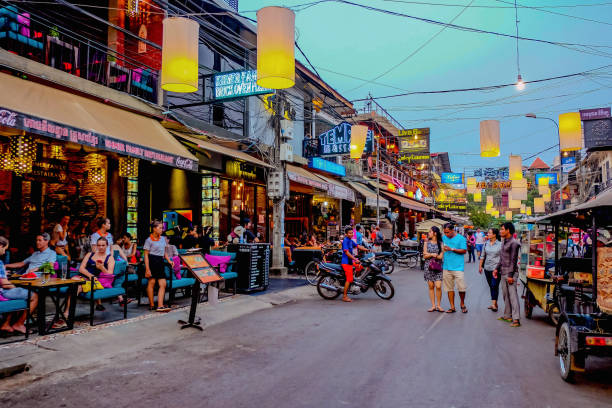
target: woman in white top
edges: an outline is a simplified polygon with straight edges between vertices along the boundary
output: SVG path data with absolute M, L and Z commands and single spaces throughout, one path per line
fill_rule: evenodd
M 172 263 L 167 254 L 166 248 L 168 244 L 166 237 L 162 236 L 163 230 L 163 226 L 162 222 L 158 220 L 154 220 L 151 224 L 152 232 L 143 245 L 145 268 L 145 276 L 148 280 L 147 293 L 150 305 L 150 310 L 160 312 L 167 312 L 171 309 L 164 304 L 166 281 L 165 265 L 164 258 L 171 266 Z M 154 297 L 154 291 L 155 283 L 158 283 L 158 306 L 155 308 Z

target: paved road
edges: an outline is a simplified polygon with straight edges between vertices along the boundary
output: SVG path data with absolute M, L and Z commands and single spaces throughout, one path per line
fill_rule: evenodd
M 577 385 L 564 383 L 558 376 L 557 361 L 553 354 L 554 328 L 546 323 L 543 311 L 535 310 L 533 321 L 523 320 L 522 328 L 514 329 L 496 319 L 496 315 L 485 308 L 489 302 L 487 285 L 470 264 L 468 271 L 468 314 L 427 313 L 428 299 L 421 271 L 399 270 L 392 275 L 397 290 L 393 301 L 379 300 L 373 292 L 360 296 L 351 304 L 323 300 L 317 296 L 252 314 L 215 326 L 163 347 L 148 348 L 135 355 L 119 355 L 87 370 L 70 371 L 39 381 L 8 397 L 2 406 L 31 406 L 35 400 L 38 406 L 163 407 L 430 407 L 612 407 L 612 362 L 605 360 L 587 361 L 588 374 L 579 378 Z

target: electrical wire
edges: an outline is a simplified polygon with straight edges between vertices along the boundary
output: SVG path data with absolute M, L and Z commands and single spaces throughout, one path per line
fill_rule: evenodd
M 519 6 L 522 8 L 529 9 L 538 11 L 555 15 L 576 19 L 589 22 L 606 25 L 612 26 L 612 23 L 582 17 L 573 15 L 565 14 L 549 10 L 544 9 L 541 7 L 522 5 Z M 501 0 L 495 0 L 498 2 L 506 4 L 512 4 L 507 1 Z

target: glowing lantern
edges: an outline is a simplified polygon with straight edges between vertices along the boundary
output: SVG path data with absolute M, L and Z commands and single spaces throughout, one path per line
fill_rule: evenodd
M 526 214 L 529 216 L 533 215 L 532 214 L 532 207 L 526 207 Z
M 260 9 L 257 14 L 257 84 L 262 87 L 273 89 L 283 89 L 292 87 L 295 83 L 295 59 L 294 55 L 295 33 L 295 15 L 293 11 L 287 8 L 270 6 Z
M 106 182 L 106 164 L 104 160 L 104 156 L 100 154 L 94 153 L 87 156 L 87 165 L 88 169 L 87 174 L 87 182 L 91 184 L 102 184 Z
M 535 199 L 534 197 L 534 212 L 537 213 L 541 213 L 545 212 L 544 200 L 540 197 L 536 197 Z
M 162 71 L 161 77 L 162 89 L 167 91 L 184 93 L 195 92 L 198 90 L 198 51 L 199 25 L 196 21 L 181 17 L 172 17 L 163 19 Z
M 542 198 L 544 202 L 550 202 L 551 200 L 551 194 L 550 189 L 548 192 L 542 195 Z
M 10 152 L 10 158 L 12 161 L 12 170 L 18 175 L 32 172 L 32 165 L 34 160 L 36 160 L 36 143 L 32 137 L 23 133 L 24 134 L 12 136 L 10 142 L 9 148 Z
M 487 196 L 486 209 L 490 209 L 493 208 L 493 196 Z
M 350 157 L 353 159 L 360 159 L 363 153 L 367 137 L 368 127 L 363 125 L 351 125 Z
M 500 125 L 498 120 L 486 120 L 480 122 L 480 137 L 481 157 L 498 157 L 500 154 Z
M 0 153 L 0 170 L 4 170 L 7 171 L 13 170 L 13 162 L 10 155 L 10 150 L 8 145 L 4 145 Z
M 523 178 L 522 169 L 522 161 L 521 156 L 515 155 L 510 155 L 509 160 L 509 179 L 514 181 L 515 180 L 519 180 Z
M 470 193 L 474 193 L 476 190 L 477 185 L 477 181 L 476 178 L 470 177 L 471 178 L 467 178 L 467 184 L 466 182 L 467 188 L 467 192 Z
M 474 202 L 481 202 L 482 200 L 482 190 L 479 189 L 475 191 L 473 197 Z
M 582 133 L 580 113 L 576 112 L 572 112 L 559 115 L 559 135 L 560 151 L 569 151 L 580 150 L 582 147 Z
M 521 205 L 521 200 L 515 197 L 513 191 L 510 191 L 508 197 L 508 207 L 514 209 L 519 209 Z
M 397 190 L 396 189 L 395 185 L 392 183 L 388 183 L 387 186 L 388 190 L 393 191 Z
M 120 157 L 119 160 L 119 177 L 138 177 L 138 159 L 133 157 Z
M 492 214 L 493 217 L 498 218 L 499 218 L 500 214 L 499 210 L 494 210 Z
M 521 204 L 520 211 L 521 214 L 525 214 L 526 212 L 526 206 L 525 204 Z
M 507 221 L 508 220 L 511 221 L 513 216 L 513 212 L 511 210 L 507 210 L 505 213 L 505 217 Z
M 550 194 L 550 187 L 549 187 L 546 185 L 539 185 L 538 188 L 538 193 L 543 196 L 543 195 Z

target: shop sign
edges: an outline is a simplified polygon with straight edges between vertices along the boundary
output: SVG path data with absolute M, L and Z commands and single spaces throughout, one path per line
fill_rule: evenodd
M 214 75 L 213 74 L 214 94 L 215 99 L 224 99 L 245 97 L 254 95 L 274 93 L 274 90 L 261 87 L 257 84 L 257 70 L 246 70 L 244 71 L 236 71 L 219 73 Z
M 486 181 L 477 182 L 476 186 L 478 190 L 479 189 L 512 189 L 512 182 L 503 180 L 490 180 Z M 528 179 L 527 183 L 527 187 L 531 189 L 532 183 Z
M 448 184 L 463 184 L 463 173 L 453 173 L 445 172 L 441 174 L 441 183 Z
M 427 163 L 430 159 L 430 128 L 420 128 L 418 129 L 407 129 L 400 130 L 398 134 L 399 142 L 399 156 L 397 160 L 408 163 Z
M 335 184 L 329 183 L 327 189 L 329 196 L 340 199 L 342 199 L 355 202 L 354 192 L 349 189 Z
M 2 124 L 33 133 L 63 141 L 75 143 L 138 158 L 162 163 L 182 169 L 196 171 L 198 167 L 198 163 L 192 159 L 174 155 L 143 146 L 130 143 L 91 131 L 87 131 L 47 120 L 15 111 L 4 109 L 0 109 L 0 124 Z
M 68 162 L 57 160 L 52 160 L 44 159 L 42 160 L 34 161 L 32 165 L 32 172 L 27 175 L 38 179 L 43 179 L 48 182 L 65 182 L 68 178 Z
M 576 157 L 562 157 L 561 161 L 562 165 L 562 171 L 563 173 L 567 173 L 571 171 L 572 169 L 576 167 Z
M 606 149 L 612 146 L 612 119 L 607 119 L 589 120 L 584 122 L 584 142 L 586 150 L 593 150 Z
M 546 184 L 551 185 L 557 185 L 558 183 L 558 177 L 557 173 L 539 173 L 535 175 L 535 184 L 537 185 L 541 185 L 540 180 L 544 179 L 548 179 L 548 183 L 544 183 L 546 186 Z
M 468 204 L 464 203 L 449 201 L 437 201 L 436 203 L 436 207 L 438 210 L 445 211 L 450 211 L 463 212 L 467 211 L 467 205 Z
M 225 173 L 232 178 L 250 180 L 263 179 L 263 177 L 260 177 L 259 168 L 249 163 L 241 162 L 234 160 L 227 160 L 225 163 Z
M 611 117 L 611 107 L 601 108 L 592 109 L 580 110 L 580 116 L 582 121 L 602 119 L 609 118 Z
M 318 156 L 333 156 L 349 154 L 350 153 L 351 131 L 351 125 L 347 122 L 343 122 L 328 131 L 318 136 L 319 143 L 318 148 Z M 364 149 L 363 153 L 369 153 L 373 151 L 373 132 L 368 130 Z
M 508 180 L 509 176 L 509 169 L 485 168 L 481 168 L 473 170 L 473 177 L 484 177 L 488 179 L 495 179 Z
M 289 171 L 287 173 L 290 180 L 295 182 L 313 187 L 322 190 L 328 190 L 328 183 L 319 182 L 310 178 L 304 177 L 298 174 Z
M 318 157 L 314 157 L 309 159 L 309 164 L 307 165 L 311 168 L 327 172 L 335 175 L 342 176 L 346 176 L 346 168 L 342 165 Z

